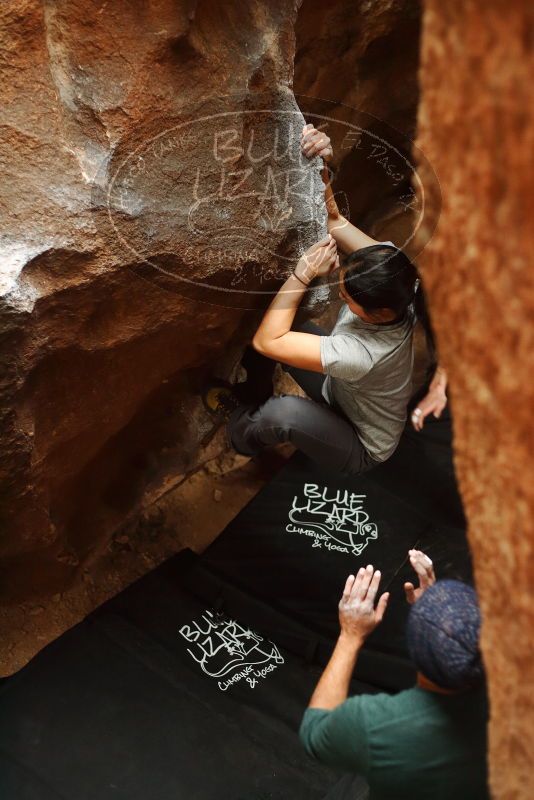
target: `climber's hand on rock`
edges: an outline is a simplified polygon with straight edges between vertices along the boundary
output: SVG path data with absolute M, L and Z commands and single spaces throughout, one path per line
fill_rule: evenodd
M 301 257 L 298 262 L 295 270 L 295 274 L 300 281 L 308 285 L 317 277 L 323 277 L 327 275 L 339 266 L 339 258 L 335 240 L 329 233 L 328 236 L 311 246 Z
M 417 550 L 409 550 L 409 556 L 410 562 L 418 577 L 419 581 L 419 585 L 416 589 L 413 583 L 408 582 L 403 585 L 408 603 L 412 604 L 419 600 L 423 593 L 436 582 L 436 577 L 431 559 L 421 551 Z
M 301 148 L 302 152 L 306 157 L 311 158 L 315 156 L 319 156 L 323 158 L 325 162 L 329 162 L 333 156 L 333 151 L 330 138 L 321 130 L 316 129 L 312 124 L 308 124 L 303 127 L 301 138 Z

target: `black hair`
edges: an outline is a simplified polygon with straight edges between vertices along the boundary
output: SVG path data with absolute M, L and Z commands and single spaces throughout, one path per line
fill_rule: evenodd
M 370 314 L 379 309 L 391 309 L 395 314 L 395 319 L 400 319 L 411 313 L 420 321 L 423 327 L 432 359 L 435 360 L 435 342 L 424 295 L 416 267 L 403 251 L 390 245 L 378 244 L 359 249 L 350 254 L 343 265 L 345 269 L 343 283 L 346 290 L 350 297 Z

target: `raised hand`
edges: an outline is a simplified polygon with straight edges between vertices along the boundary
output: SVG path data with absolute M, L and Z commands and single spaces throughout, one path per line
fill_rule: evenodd
M 302 152 L 306 157 L 311 158 L 317 155 L 323 158 L 325 162 L 329 162 L 333 156 L 333 151 L 330 138 L 324 132 L 317 129 L 311 124 L 307 124 L 303 128 L 301 136 L 301 148 Z
M 419 585 L 417 589 L 412 582 L 406 582 L 404 586 L 407 601 L 412 604 L 419 600 L 423 593 L 436 582 L 432 560 L 421 551 L 417 550 L 409 550 L 409 557 L 411 565 L 415 571 L 419 579 Z
M 301 257 L 298 262 L 295 270 L 295 274 L 300 281 L 308 286 L 315 278 L 325 276 L 338 267 L 339 267 L 339 258 L 335 239 L 330 235 L 311 246 Z
M 375 601 L 379 586 L 381 577 L 380 571 L 374 571 L 373 565 L 369 565 L 366 569 L 361 568 L 356 576 L 350 575 L 347 580 L 339 606 L 339 618 L 342 634 L 346 637 L 361 640 L 365 639 L 377 626 L 382 620 L 388 603 L 389 593 L 382 594 L 375 609 Z

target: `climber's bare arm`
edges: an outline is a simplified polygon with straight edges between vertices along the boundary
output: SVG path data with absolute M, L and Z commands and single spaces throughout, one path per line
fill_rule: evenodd
M 325 202 L 328 216 L 327 223 L 329 233 L 335 238 L 338 247 L 344 254 L 349 254 L 361 248 L 377 244 L 377 240 L 373 239 L 347 220 L 339 211 L 331 185 L 329 169 L 325 166 L 322 173 L 323 180 L 325 184 Z M 327 164 L 333 155 L 332 147 L 329 137 L 323 132 L 308 124 L 303 129 L 301 137 L 301 148 L 304 155 L 309 158 L 316 156 L 321 156 Z
M 314 278 L 326 275 L 339 265 L 335 240 L 330 236 L 308 249 L 299 261 L 294 273 L 286 280 L 267 310 L 253 340 L 253 345 L 256 350 L 268 357 L 288 365 L 322 373 L 323 371 L 320 354 L 320 336 L 292 331 L 291 329 L 296 313 L 308 286 Z
M 378 241 L 369 236 L 350 222 L 340 213 L 335 199 L 330 180 L 328 167 L 325 167 L 322 174 L 325 185 L 325 201 L 328 215 L 327 220 L 327 225 L 329 233 L 335 238 L 338 248 L 347 255 L 359 249 L 373 245 L 378 244 Z
M 268 339 L 264 338 L 264 334 L 256 335 L 253 340 L 253 345 L 256 350 L 266 356 L 287 365 L 315 372 L 323 373 L 320 355 L 320 336 L 293 331 L 289 331 L 279 337 Z M 273 308 L 270 321 L 277 321 L 283 313 Z M 281 291 L 285 291 L 294 289 L 293 279 L 289 278 Z

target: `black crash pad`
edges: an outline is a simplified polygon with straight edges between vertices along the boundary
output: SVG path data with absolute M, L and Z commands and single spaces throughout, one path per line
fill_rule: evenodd
M 470 581 L 471 571 L 462 508 L 455 481 L 451 450 L 451 421 L 447 414 L 440 420 L 430 420 L 421 434 L 407 429 L 393 459 L 363 475 L 348 478 L 327 472 L 297 452 L 288 464 L 235 518 L 202 557 L 203 568 L 244 591 L 248 596 L 256 597 L 309 630 L 332 641 L 338 635 L 337 604 L 347 576 L 370 563 L 383 572 L 381 589 L 392 593 L 385 619 L 368 641 L 357 668 L 358 677 L 386 689 L 401 689 L 413 684 L 414 674 L 405 647 L 404 630 L 409 608 L 404 598 L 403 583 L 414 578 L 408 559 L 409 548 L 424 549 L 434 561 L 437 577 L 454 577 Z
M 186 553 L 147 576 L 42 651 L 30 664 L 0 688 L 0 796 L 5 800 L 224 800 L 322 800 L 335 785 L 339 776 L 306 758 L 297 736 L 301 716 L 320 673 L 317 668 L 306 664 L 246 625 L 205 604 L 178 586 L 175 580 L 193 567 L 197 559 Z M 244 606 L 248 602 L 233 590 L 233 605 Z M 353 692 L 366 688 L 354 683 Z
M 406 559 L 408 548 L 420 547 L 432 557 L 439 577 L 471 578 L 463 515 L 452 468 L 449 418 L 429 422 L 421 435 L 407 430 L 393 459 L 362 477 L 347 479 L 322 471 L 298 454 L 242 511 L 201 558 L 184 551 L 133 585 L 41 652 L 26 668 L 0 685 L 0 797 L 10 800 L 319 800 L 360 797 L 352 778 L 341 778 L 305 757 L 297 737 L 298 724 L 338 632 L 337 603 L 346 576 L 370 562 L 383 571 L 383 587 L 392 593 L 386 617 L 361 653 L 351 692 L 404 688 L 413 682 L 414 673 L 406 652 L 403 631 L 408 610 L 401 585 L 412 574 Z

